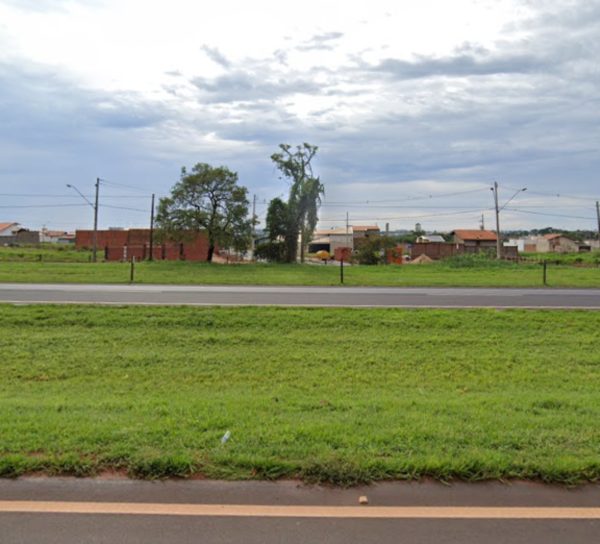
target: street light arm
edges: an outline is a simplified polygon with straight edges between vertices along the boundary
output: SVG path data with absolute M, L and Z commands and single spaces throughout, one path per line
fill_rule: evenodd
M 67 188 L 71 188 L 77 192 L 87 203 L 89 205 L 94 209 L 96 209 L 95 208 L 94 204 L 87 199 L 74 185 L 70 184 L 66 184 Z
M 515 192 L 503 206 L 499 208 L 499 211 L 503 210 L 520 192 L 523 192 L 527 190 L 526 186 L 525 188 L 520 189 Z

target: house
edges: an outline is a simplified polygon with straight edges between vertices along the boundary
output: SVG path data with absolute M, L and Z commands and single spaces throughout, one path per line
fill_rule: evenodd
M 416 239 L 416 243 L 445 243 L 446 241 L 443 236 L 442 236 L 438 234 L 432 234 L 428 235 L 422 235 L 417 237 Z
M 75 234 L 64 231 L 59 231 L 49 230 L 44 227 L 40 233 L 40 242 L 53 243 L 75 243 Z
M 321 229 L 315 231 L 313 240 L 308 245 L 308 253 L 315 253 L 320 250 L 328 251 L 331 255 L 335 253 L 336 248 L 349 248 L 354 249 L 353 238 L 354 238 L 353 227 L 344 228 Z
M 532 236 L 524 238 L 520 238 L 510 239 L 504 243 L 504 247 L 516 247 L 519 253 L 533 253 L 537 252 L 538 237 Z
M 459 245 L 463 245 L 467 248 L 476 248 L 480 249 L 489 248 L 496 248 L 497 241 L 497 237 L 495 232 L 487 230 L 469 229 L 459 229 L 451 232 L 455 244 Z
M 13 222 L 4 222 L 0 224 L 0 237 L 12 236 L 16 235 L 17 232 L 23 228 L 19 223 Z
M 547 234 L 538 239 L 537 247 L 537 251 L 543 253 L 574 253 L 579 252 L 580 243 L 558 233 L 553 234 Z
M 340 248 L 349 248 L 353 250 L 359 247 L 368 240 L 380 236 L 380 229 L 376 226 L 364 226 L 358 225 L 339 228 L 323 229 L 316 230 L 313 238 L 308 245 L 308 253 L 315 253 L 321 250 L 325 250 L 333 255 Z
M 589 246 L 591 250 L 596 250 L 600 249 L 600 240 L 596 239 L 597 240 L 588 239 L 590 240 L 585 240 L 585 244 Z

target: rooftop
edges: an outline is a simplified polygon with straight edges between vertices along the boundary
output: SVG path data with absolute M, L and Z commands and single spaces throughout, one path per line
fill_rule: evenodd
M 463 240 L 488 241 L 496 241 L 497 239 L 496 233 L 492 231 L 475 229 L 457 229 L 451 233 Z

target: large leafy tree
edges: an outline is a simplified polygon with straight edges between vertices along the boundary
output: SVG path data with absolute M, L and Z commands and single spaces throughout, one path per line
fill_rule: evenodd
M 287 223 L 289 227 L 285 235 L 287 261 L 295 261 L 298 247 L 298 236 L 300 239 L 301 262 L 304 262 L 304 249 L 306 242 L 310 239 L 318 221 L 318 212 L 321 202 L 321 197 L 324 193 L 324 187 L 319 178 L 314 175 L 311 163 L 317 152 L 318 147 L 307 143 L 293 147 L 287 144 L 279 144 L 280 151 L 271 155 L 272 160 L 285 178 L 290 181 L 290 190 L 287 205 Z
M 206 231 L 209 244 L 207 260 L 211 263 L 216 246 L 233 247 L 239 250 L 246 249 L 250 245 L 252 221 L 248 217 L 249 202 L 247 196 L 247 188 L 237 185 L 238 175 L 224 166 L 214 167 L 204 163 L 197 163 L 189 172 L 183 167 L 180 179 L 171 190 L 171 196 L 160 199 L 157 216 L 157 225 L 166 236 L 179 240 L 192 232 Z

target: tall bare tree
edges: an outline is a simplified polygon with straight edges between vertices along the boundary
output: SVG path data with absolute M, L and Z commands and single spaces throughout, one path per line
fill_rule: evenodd
M 318 210 L 321 204 L 321 198 L 324 193 L 324 187 L 319 178 L 314 175 L 311 163 L 319 148 L 308 143 L 304 143 L 293 148 L 290 144 L 279 144 L 280 151 L 271 155 L 271 158 L 284 177 L 289 179 L 291 184 L 287 206 L 291 228 L 285 239 L 287 251 L 287 261 L 296 261 L 297 255 L 298 243 L 300 243 L 300 252 L 301 262 L 304 262 L 304 250 L 306 242 L 310 239 L 318 221 Z

